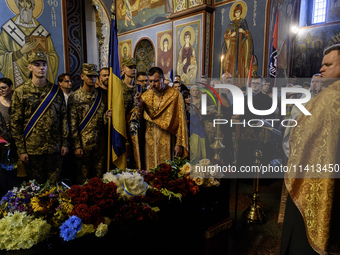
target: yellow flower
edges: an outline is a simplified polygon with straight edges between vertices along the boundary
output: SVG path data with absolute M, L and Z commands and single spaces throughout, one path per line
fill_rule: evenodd
M 31 197 L 31 202 L 32 208 L 34 212 L 39 212 L 43 210 L 44 209 L 41 205 L 40 207 L 40 201 L 39 197 L 33 197 L 32 199 Z
M 108 230 L 108 226 L 106 224 L 102 223 L 101 222 L 98 226 L 96 231 L 95 234 L 98 237 L 102 237 L 106 234 Z
M 54 192 L 56 188 L 57 187 L 52 188 L 51 190 L 47 191 L 40 195 L 39 196 L 39 197 L 43 197 L 48 196 L 53 193 L 54 193 Z

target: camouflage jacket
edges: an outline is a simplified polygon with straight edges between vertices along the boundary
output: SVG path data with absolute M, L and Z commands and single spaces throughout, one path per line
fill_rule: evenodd
M 132 109 L 133 109 L 134 105 L 134 97 L 136 93 L 136 88 L 129 88 L 123 80 L 121 82 L 123 96 L 125 111 L 125 115 L 129 114 Z
M 87 126 L 85 128 L 81 134 L 79 131 L 79 125 L 82 121 L 88 112 L 96 98 L 97 94 L 102 93 L 95 89 L 93 94 L 89 95 L 81 86 L 78 90 L 71 94 L 68 100 L 68 117 L 70 129 L 70 136 L 73 149 L 81 148 L 85 150 L 90 150 L 97 146 L 105 146 L 105 127 L 107 120 L 105 116 L 106 108 L 105 104 L 103 100 L 101 100 L 100 105 Z
M 63 93 L 61 89 L 59 89 L 56 96 L 33 128 L 31 132 L 25 140 L 24 135 L 24 128 L 38 107 L 50 90 L 53 85 L 52 83 L 48 82 L 44 90 L 42 91 L 33 84 L 30 79 L 21 86 L 15 89 L 11 102 L 10 113 L 10 131 L 17 148 L 18 155 L 25 153 L 36 155 L 60 153 L 61 149 L 61 146 L 68 146 L 68 129 L 66 105 Z

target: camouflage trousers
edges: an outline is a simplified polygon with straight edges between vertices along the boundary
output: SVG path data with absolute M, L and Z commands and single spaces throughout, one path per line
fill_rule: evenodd
M 104 150 L 100 148 L 95 148 L 97 149 L 88 150 L 84 150 L 83 152 L 83 156 L 80 158 L 76 158 L 77 174 L 77 184 L 83 184 L 86 180 L 91 178 L 93 177 L 97 177 L 102 178 L 102 176 L 104 172 L 106 155 L 105 154 L 105 150 Z
M 44 183 L 48 180 L 50 183 L 55 185 L 59 178 L 62 166 L 63 161 L 63 157 L 58 153 L 56 154 L 31 155 L 29 155 L 29 163 L 25 165 L 26 169 L 27 177 L 30 180 L 35 179 L 39 183 Z

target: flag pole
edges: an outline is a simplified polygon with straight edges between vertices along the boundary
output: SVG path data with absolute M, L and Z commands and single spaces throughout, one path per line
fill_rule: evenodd
M 108 142 L 107 149 L 107 172 L 111 171 L 110 170 L 111 156 L 111 131 L 112 119 L 112 115 L 108 120 L 108 139 L 107 144 Z M 112 85 L 110 81 L 108 84 L 108 98 L 107 96 L 108 102 L 108 110 L 112 110 Z M 115 18 L 114 13 L 114 2 L 112 2 L 111 9 L 111 19 L 113 19 Z M 110 68 L 109 80 L 111 79 L 113 74 L 112 72 L 112 68 Z M 112 53 L 110 51 L 109 56 L 110 58 Z

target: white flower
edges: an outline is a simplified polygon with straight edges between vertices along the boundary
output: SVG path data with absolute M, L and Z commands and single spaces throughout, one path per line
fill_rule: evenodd
M 26 213 L 20 213 L 19 211 L 15 211 L 13 214 L 9 214 L 10 218 L 11 218 L 10 222 L 10 226 L 11 225 L 16 227 L 22 224 L 23 223 L 23 219 L 25 215 L 26 217 Z
M 114 182 L 115 178 L 116 179 L 112 173 L 110 172 L 106 172 L 103 176 L 103 181 L 106 182 Z
M 181 172 L 180 170 L 180 174 L 185 175 L 189 175 L 191 171 L 191 167 L 190 163 L 186 163 L 181 169 L 180 167 Z

